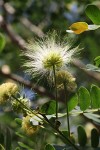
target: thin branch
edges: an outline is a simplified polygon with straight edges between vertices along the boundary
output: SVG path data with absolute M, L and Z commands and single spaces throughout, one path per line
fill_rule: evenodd
M 25 47 L 25 42 L 23 38 L 15 33 L 11 26 L 11 25 L 6 23 L 1 15 L 0 16 L 0 24 L 1 28 L 5 31 L 12 41 L 13 42 L 21 49 L 23 50 L 27 49 Z
M 0 16 L 0 22 L 1 28 L 3 28 L 6 33 L 7 33 L 10 38 L 20 49 L 24 50 L 26 49 L 25 46 L 25 42 L 22 37 L 21 37 L 14 32 L 11 26 L 11 25 L 6 23 L 1 15 Z M 81 70 L 89 76 L 94 79 L 100 82 L 100 74 L 92 71 L 87 71 L 85 65 L 79 60 L 74 60 L 72 63 L 74 66 Z M 41 33 L 40 35 L 43 36 L 44 36 L 44 34 L 41 29 L 39 31 L 39 33 L 38 33 L 38 32 L 37 32 L 39 27 L 35 28 L 37 27 L 31 23 L 28 19 L 24 18 L 23 17 L 22 22 L 26 27 L 27 27 L 31 26 L 31 30 L 33 30 L 33 32 L 34 32 L 36 28 L 36 31 L 37 33 L 34 33 L 36 34 L 39 36 L 39 34 L 40 33 Z M 2 3 L 4 8 L 5 8 L 5 11 L 7 11 L 7 7 L 4 7 L 5 5 L 6 4 Z
M 30 22 L 29 19 L 25 17 L 20 17 L 19 21 L 29 30 L 39 37 L 43 37 L 44 35 L 43 31 L 37 26 L 32 23 L 31 24 L 31 20 Z M 14 15 L 14 14 L 16 11 L 14 7 L 8 3 L 6 2 L 5 4 L 3 1 L 1 5 L 6 13 L 7 14 Z
M 23 17 L 21 17 L 20 20 L 21 23 L 32 32 L 36 35 L 41 38 L 42 36 L 43 38 L 44 34 L 40 28 L 30 22 L 27 18 Z
M 87 70 L 85 65 L 79 60 L 77 59 L 76 61 L 76 59 L 72 62 L 74 66 L 81 70 L 89 76 L 94 79 L 100 82 L 100 73 L 92 72 L 94 71 L 89 71 Z
M 0 75 L 4 76 L 3 77 L 11 79 L 20 83 L 29 88 L 30 88 L 35 92 L 43 96 L 50 97 L 48 98 L 54 99 L 54 96 L 50 93 L 43 87 L 41 86 L 37 86 L 33 84 L 30 84 L 32 83 L 28 80 L 24 80 L 22 77 L 15 74 L 13 74 L 7 73 L 9 74 L 4 73 L 1 69 L 0 71 Z

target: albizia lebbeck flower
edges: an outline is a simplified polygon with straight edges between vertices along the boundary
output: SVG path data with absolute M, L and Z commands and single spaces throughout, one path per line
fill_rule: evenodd
M 46 36 L 42 39 L 38 40 L 34 40 L 32 43 L 32 41 L 26 44 L 26 46 L 27 50 L 21 55 L 23 55 L 27 57 L 25 60 L 24 66 L 28 68 L 27 69 L 26 71 L 30 73 L 32 75 L 40 76 L 41 77 L 49 75 L 53 76 L 52 75 L 53 71 L 53 67 L 55 67 L 56 70 L 62 69 L 66 69 L 67 66 L 75 56 L 78 51 L 79 53 L 79 47 L 78 47 L 71 49 L 72 44 L 68 43 L 67 42 L 67 41 L 61 43 L 59 39 L 58 41 L 58 37 L 57 33 L 53 32 L 52 34 Z

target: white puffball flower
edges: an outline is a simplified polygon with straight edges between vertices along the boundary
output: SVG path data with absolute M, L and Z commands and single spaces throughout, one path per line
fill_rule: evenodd
M 67 66 L 71 61 L 79 50 L 79 47 L 74 47 L 76 48 L 71 49 L 72 44 L 68 43 L 67 42 L 67 41 L 61 43 L 59 39 L 58 41 L 58 37 L 57 33 L 54 32 L 50 35 L 48 35 L 43 38 L 43 39 L 31 41 L 30 42 L 26 44 L 26 51 L 21 54 L 24 56 L 26 56 L 24 66 L 27 67 L 26 71 L 30 74 L 34 76 L 41 76 L 39 77 L 48 76 L 52 76 L 53 72 L 53 68 L 54 66 L 56 70 L 62 69 L 66 69 Z

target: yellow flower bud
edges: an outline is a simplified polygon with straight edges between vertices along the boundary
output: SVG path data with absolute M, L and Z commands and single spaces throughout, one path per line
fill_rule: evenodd
M 24 106 L 19 103 L 22 102 L 20 103 L 22 103 L 26 106 L 29 107 L 29 100 L 25 98 L 21 97 L 17 99 L 20 101 L 20 102 L 17 101 L 16 99 L 13 99 L 12 104 L 13 110 L 18 113 L 25 113 L 26 112 L 23 107 Z
M 65 87 L 64 86 L 64 84 L 66 84 L 67 90 L 71 92 L 75 91 L 76 87 L 77 89 L 77 84 L 75 82 L 76 79 L 74 78 L 70 72 L 63 70 L 61 70 L 56 73 L 57 86 L 61 88 Z
M 8 82 L 10 83 L 5 83 L 1 85 L 0 86 L 0 104 L 5 104 L 11 96 L 11 95 L 15 95 L 18 91 L 18 86 L 14 83 L 12 83 Z
M 55 51 L 50 52 L 45 58 L 44 56 L 44 61 L 43 62 L 44 66 L 46 69 L 50 69 L 51 67 L 51 70 L 53 66 L 60 67 L 62 66 L 63 61 L 62 57 L 61 57 L 59 52 Z
M 34 134 L 39 130 L 40 126 L 38 125 L 32 125 L 31 121 L 29 120 L 33 117 L 28 115 L 27 116 L 23 118 L 22 123 L 22 128 L 25 133 L 30 136 Z
M 72 74 L 67 71 L 61 70 L 56 73 L 57 84 L 59 85 L 65 83 L 67 83 L 75 81 L 75 79 L 72 75 Z

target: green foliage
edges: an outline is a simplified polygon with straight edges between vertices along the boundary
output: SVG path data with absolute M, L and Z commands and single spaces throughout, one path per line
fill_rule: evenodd
M 15 150 L 21 150 L 18 146 Z
M 86 145 L 87 141 L 87 136 L 85 131 L 83 127 L 82 126 L 78 126 L 77 130 L 78 134 L 78 141 L 80 145 L 80 146 L 84 147 Z
M 47 102 L 43 105 L 41 107 L 40 112 L 48 115 L 55 114 L 56 110 L 56 102 L 52 100 L 48 102 Z
M 91 130 L 91 145 L 93 148 L 97 148 L 99 144 L 99 133 L 98 132 L 95 128 Z
M 5 150 L 5 149 L 0 143 L 0 150 Z
M 48 144 L 45 146 L 45 150 L 55 150 L 55 149 L 52 145 Z
M 89 112 L 87 113 L 82 114 L 87 118 L 99 124 L 100 124 L 100 116 L 98 114 L 90 113 Z
M 12 141 L 11 136 L 11 134 L 9 128 L 6 129 L 5 142 L 5 148 L 6 150 L 10 150 L 11 148 Z
M 91 92 L 90 90 L 91 96 L 91 104 L 92 108 L 100 108 L 100 88 L 94 85 L 91 87 Z
M 18 142 L 18 145 L 23 148 L 30 150 L 34 150 L 35 149 L 31 148 L 25 144 L 21 142 Z
M 87 64 L 86 67 L 87 70 L 98 72 L 100 73 L 100 68 L 98 68 L 98 67 L 91 64 Z
M 96 66 L 99 67 L 100 65 L 100 56 L 97 56 L 94 60 Z
M 68 110 L 69 112 L 75 108 L 77 106 L 78 102 L 78 95 L 76 94 L 72 97 L 71 98 L 68 102 Z
M 87 16 L 91 19 L 94 24 L 100 25 L 100 9 L 94 5 L 88 5 L 86 9 L 85 10 Z
M 16 123 L 19 125 L 23 124 L 22 123 L 22 119 L 16 118 L 15 119 Z
M 79 91 L 78 89 L 79 97 L 79 102 L 80 108 L 83 112 L 84 111 L 90 106 L 90 95 L 87 89 L 83 87 L 80 87 Z
M 12 73 L 19 74 L 24 78 L 25 77 L 22 72 L 21 66 L 21 62 L 19 57 L 20 45 L 18 49 L 19 42 L 22 42 L 21 37 L 26 41 L 34 38 L 39 35 L 34 32 L 35 25 L 41 29 L 44 33 L 52 29 L 57 30 L 61 32 L 61 39 L 63 43 L 63 35 L 67 36 L 65 32 L 66 28 L 78 20 L 86 20 L 86 17 L 83 13 L 83 8 L 88 4 L 93 2 L 94 4 L 98 5 L 98 1 L 89 0 L 85 1 L 76 0 L 74 3 L 73 0 L 57 0 L 46 0 L 43 1 L 29 0 L 22 1 L 18 0 L 5 0 L 2 8 L 1 4 L 0 15 L 3 17 L 5 24 L 1 24 L 0 43 L 0 67 L 3 71 L 10 70 L 11 76 L 0 76 L 0 82 L 2 83 L 8 81 L 8 77 L 16 79 L 17 76 Z M 0 150 L 12 150 L 10 149 L 19 150 L 38 150 L 36 149 L 43 150 L 45 144 L 45 150 L 65 150 L 69 149 L 74 150 L 73 146 L 69 147 L 68 143 L 59 136 L 56 130 L 52 130 L 55 128 L 55 118 L 56 102 L 51 100 L 42 106 L 41 105 L 38 113 L 36 109 L 37 116 L 39 113 L 43 113 L 54 127 L 53 129 L 47 122 L 42 121 L 38 122 L 40 127 L 39 131 L 32 138 L 23 133 L 21 128 L 22 122 L 22 118 L 18 119 L 20 116 L 13 112 L 11 107 L 8 103 L 6 107 L 0 107 L 0 122 L 2 125 L 0 132 Z M 100 103 L 100 88 L 95 85 L 100 85 L 94 79 L 92 84 L 96 84 L 91 87 L 90 92 L 87 90 L 91 84 L 91 80 L 83 73 L 79 72 L 79 70 L 75 68 L 70 68 L 76 75 L 76 82 L 78 82 L 78 85 L 85 85 L 85 87 L 81 87 L 68 102 L 68 109 L 70 115 L 76 115 L 80 114 L 80 116 L 77 116 L 74 122 L 74 116 L 71 117 L 70 126 L 76 127 L 80 123 L 76 120 L 82 121 L 84 114 L 84 123 L 88 123 L 86 119 L 90 120 L 95 124 L 100 125 L 100 117 L 99 113 Z M 98 56 L 100 52 L 99 50 L 100 40 L 100 32 L 98 28 L 100 27 L 100 12 L 99 8 L 94 5 L 88 5 L 85 10 L 86 14 L 94 24 L 92 26 L 85 22 L 76 24 L 75 29 L 78 27 L 77 34 L 81 33 L 85 31 L 95 30 L 97 31 L 87 32 L 82 34 L 76 37 L 75 35 L 69 35 L 69 37 L 72 37 L 77 40 L 76 45 L 81 42 L 83 44 L 84 50 L 81 54 L 81 58 L 85 57 L 84 62 L 93 62 L 93 59 L 95 65 L 89 64 L 85 66 L 88 71 L 92 71 L 100 73 L 100 56 Z M 75 144 L 78 145 L 80 144 L 79 149 L 90 149 L 98 147 L 99 150 L 99 135 L 97 130 L 93 129 L 91 132 L 91 147 L 85 147 L 87 140 L 86 133 L 83 127 L 79 126 L 77 130 L 78 132 L 78 143 L 75 136 L 75 140 Z M 61 123 L 59 130 L 61 129 L 62 134 L 68 139 L 68 134 L 65 117 L 66 117 L 65 109 L 66 105 L 61 103 L 59 110 L 58 119 Z M 45 86 L 47 91 L 52 91 L 52 94 L 56 94 L 55 93 L 52 88 L 53 87 L 49 88 L 46 81 L 43 81 L 38 83 L 40 86 Z M 24 16 L 34 25 L 27 28 L 27 20 L 23 26 L 22 20 Z M 38 98 L 42 97 L 35 96 L 36 101 L 32 102 L 39 106 L 40 100 L 38 103 Z M 62 90 L 61 94 L 59 91 L 59 96 L 61 100 L 65 98 Z M 48 141 L 57 145 L 53 146 L 49 144 L 46 145 L 47 141 Z M 31 80 L 34 88 L 35 83 L 37 83 L 37 79 L 36 80 Z M 12 35 L 8 30 L 10 26 L 13 34 Z M 38 86 L 35 87 L 36 91 L 35 91 L 38 95 Z M 64 144 L 62 143 L 66 143 L 66 146 L 58 146 Z M 24 115 L 30 114 L 29 110 Z M 8 28 L 4 28 L 7 22 Z M 16 10 L 13 13 L 13 7 Z M 9 11 L 5 11 L 6 7 Z M 35 108 L 33 103 L 31 110 L 33 107 Z M 71 138 L 72 144 L 74 141 Z M 25 97 L 27 94 L 25 90 Z M 17 38 L 20 41 L 16 41 Z M 29 81 L 30 79 L 29 75 L 28 77 Z M 27 81 L 25 83 L 29 85 Z M 11 37 L 14 35 L 15 38 Z M 6 69 L 4 68 L 6 64 Z M 20 81 L 24 82 L 18 78 Z M 41 87 L 39 89 L 41 92 Z M 64 129 L 62 129 L 64 124 Z M 10 138 L 12 134 L 12 139 Z M 90 140 L 87 141 L 90 143 Z M 24 110 L 26 111 L 26 107 Z M 7 79 L 4 78 L 7 77 Z M 11 130 L 8 129 L 11 128 Z
M 3 145 L 4 145 L 4 136 L 0 128 L 0 144 Z
M 6 41 L 4 35 L 0 33 L 0 51 L 1 53 L 4 48 L 6 43 Z

